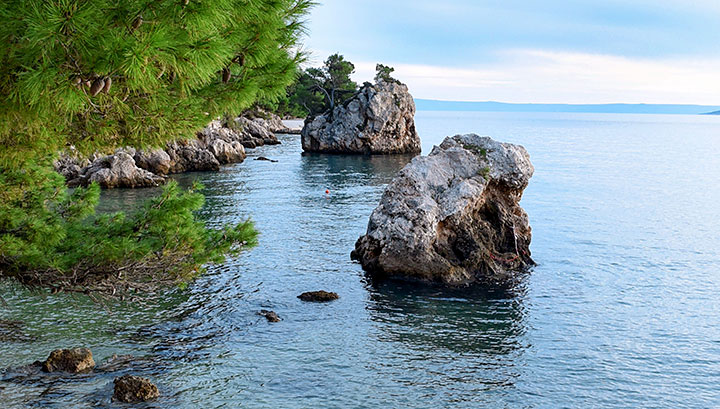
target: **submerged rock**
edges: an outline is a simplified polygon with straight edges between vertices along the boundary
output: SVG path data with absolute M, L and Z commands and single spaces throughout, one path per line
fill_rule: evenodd
M 419 153 L 421 149 L 420 140 L 414 124 L 415 105 L 406 85 L 395 82 L 381 81 L 376 84 L 366 83 L 358 93 L 341 106 L 337 106 L 331 113 L 308 119 L 302 131 L 302 146 L 304 151 L 309 152 L 370 154 L 386 154 Z
M 378 206 L 371 215 L 366 234 L 358 240 L 350 257 L 359 261 L 367 272 L 375 276 L 444 283 L 450 285 L 478 284 L 493 288 L 510 288 L 533 263 L 530 253 L 531 230 L 526 213 L 518 204 L 534 170 L 527 151 L 521 146 L 498 142 L 486 137 L 471 134 L 449 137 L 428 156 L 416 158 L 402 170 L 386 189 Z
M 152 383 L 149 379 L 131 375 L 125 375 L 114 380 L 114 390 L 113 399 L 120 402 L 127 403 L 134 403 L 145 402 L 159 398 L 159 391 L 156 385 Z
M 43 364 L 43 371 L 48 372 L 58 372 L 58 371 L 74 373 L 78 373 L 90 370 L 95 367 L 95 363 L 93 359 L 92 352 L 86 348 L 75 348 L 73 349 L 60 349 L 52 351 L 47 359 Z
M 310 302 L 326 302 L 336 300 L 339 298 L 338 294 L 334 292 L 329 292 L 321 290 L 319 291 L 306 292 L 296 297 L 303 301 Z
M 22 321 L 14 320 L 10 320 L 0 319 L 0 342 L 28 342 L 33 340 L 33 337 L 29 335 L 25 332 L 25 325 Z
M 114 154 L 100 157 L 96 159 L 87 167 L 81 170 L 78 176 L 68 182 L 68 186 L 87 186 L 94 182 L 98 183 L 103 188 L 133 188 L 159 186 L 165 182 L 165 178 L 143 169 L 137 166 L 133 157 L 136 153 L 134 149 L 118 149 Z
M 277 314 L 273 311 L 265 310 L 261 310 L 258 314 L 265 317 L 266 318 L 268 322 L 280 322 L 281 320 Z
M 256 158 L 253 160 L 260 161 L 268 161 L 273 163 L 277 163 L 279 161 L 275 160 L 262 156 L 261 156 Z

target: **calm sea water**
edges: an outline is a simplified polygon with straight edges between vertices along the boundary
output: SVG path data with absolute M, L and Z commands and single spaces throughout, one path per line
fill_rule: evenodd
M 5 283 L 0 291 L 8 306 L 0 307 L 0 319 L 23 322 L 8 341 L 0 342 L 0 369 L 44 359 L 53 347 L 90 346 L 100 364 L 113 354 L 133 354 L 128 368 L 93 375 L 37 377 L 7 370 L 0 380 L 1 408 L 47 407 L 64 408 L 109 407 L 113 377 L 126 372 L 150 377 L 159 384 L 163 397 L 145 408 L 396 408 L 627 408 L 720 407 L 720 117 L 686 116 L 419 112 L 416 118 L 425 153 L 447 135 L 470 131 L 526 146 L 537 171 L 522 201 L 533 226 L 532 256 L 539 264 L 517 295 L 503 298 L 472 291 L 370 283 L 348 256 L 387 184 L 409 157 L 301 156 L 299 136 L 281 136 L 282 145 L 255 149 L 245 163 L 224 167 L 220 172 L 180 175 L 182 184 L 197 178 L 207 186 L 207 204 L 202 214 L 213 226 L 252 217 L 262 234 L 259 246 L 209 273 L 187 290 L 157 295 L 141 303 L 94 303 L 83 297 L 32 294 Z M 104 210 L 131 208 L 153 190 L 106 191 Z M 305 304 L 295 296 L 318 288 L 339 292 L 341 299 L 329 304 Z M 274 309 L 283 321 L 272 325 L 256 314 L 259 309 Z M 280 161 L 276 164 L 252 159 L 261 155 Z

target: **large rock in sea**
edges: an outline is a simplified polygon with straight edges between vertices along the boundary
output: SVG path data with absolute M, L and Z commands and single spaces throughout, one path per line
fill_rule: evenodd
M 415 105 L 406 85 L 392 81 L 380 81 L 376 84 L 365 83 L 358 93 L 342 105 L 338 106 L 330 113 L 307 119 L 301 134 L 303 151 L 310 152 L 368 154 L 388 154 L 419 153 L 421 149 L 420 139 L 417 133 L 414 122 Z
M 455 286 L 476 284 L 490 288 L 511 288 L 533 263 L 530 255 L 531 230 L 526 213 L 518 204 L 534 170 L 527 152 L 522 146 L 497 142 L 488 137 L 470 134 L 448 137 L 427 156 L 414 158 L 387 187 L 378 206 L 371 215 L 366 235 L 359 239 L 350 257 L 360 262 L 365 270 L 373 276 L 440 283 Z

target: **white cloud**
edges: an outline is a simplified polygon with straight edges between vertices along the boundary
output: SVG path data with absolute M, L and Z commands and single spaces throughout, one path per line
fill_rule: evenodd
M 553 103 L 611 103 L 615 102 L 636 103 L 705 104 L 720 105 L 720 58 L 694 59 L 687 58 L 654 60 L 603 55 L 535 50 L 514 50 L 501 53 L 498 62 L 464 69 L 429 65 L 388 63 L 396 68 L 395 76 L 407 84 L 415 97 L 419 98 L 466 101 L 487 101 Z M 355 78 L 360 82 L 371 79 L 374 75 L 375 62 L 356 62 L 357 72 Z

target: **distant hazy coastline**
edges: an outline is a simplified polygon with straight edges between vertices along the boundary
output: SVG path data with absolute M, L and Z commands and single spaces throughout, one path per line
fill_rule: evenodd
M 694 105 L 650 104 L 523 104 L 495 102 L 491 101 L 482 102 L 443 101 L 437 100 L 415 99 L 417 109 L 425 111 L 472 111 L 495 112 L 554 112 L 577 113 L 618 113 L 641 114 L 677 114 L 694 115 L 705 114 L 720 115 L 720 106 Z

